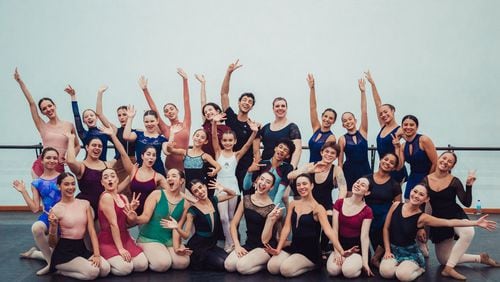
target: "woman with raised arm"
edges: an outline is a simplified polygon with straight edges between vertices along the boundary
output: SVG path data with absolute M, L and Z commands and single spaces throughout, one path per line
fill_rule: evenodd
M 167 152 L 171 154 L 175 154 L 183 156 L 184 160 L 184 170 L 186 178 L 186 188 L 191 189 L 191 181 L 196 179 L 202 181 L 205 185 L 209 183 L 210 180 L 214 178 L 221 169 L 221 166 L 209 155 L 201 148 L 208 142 L 206 132 L 200 128 L 195 131 L 192 137 L 193 143 L 191 149 L 187 150 L 173 147 L 170 142 L 167 145 Z M 213 196 L 212 191 L 209 191 L 209 197 Z M 210 164 L 211 168 L 207 168 Z
M 373 215 L 373 219 L 370 228 L 370 241 L 375 254 L 371 258 L 371 263 L 374 267 L 378 268 L 384 253 L 383 232 L 383 228 L 387 214 L 394 201 L 402 201 L 402 196 L 401 185 L 391 177 L 391 172 L 396 169 L 399 162 L 398 157 L 392 153 L 388 153 L 380 159 L 378 170 L 372 174 L 365 176 L 369 181 L 370 193 L 365 199 L 366 204 L 372 209 Z
M 50 223 L 49 232 L 49 244 L 53 249 L 50 265 L 50 271 L 53 272 L 57 271 L 58 274 L 81 280 L 93 280 L 99 277 L 104 277 L 108 275 L 110 271 L 110 266 L 108 262 L 100 256 L 99 245 L 93 221 L 92 210 L 88 201 L 74 198 L 74 194 L 76 190 L 76 180 L 75 176 L 67 172 L 62 172 L 57 179 L 57 184 L 61 192 L 61 200 L 51 210 L 48 218 Z M 91 252 L 85 247 L 84 238 L 86 232 L 88 232 L 90 239 L 93 252 Z
M 117 131 L 116 135 L 118 139 L 125 149 L 128 156 L 134 165 L 136 163 L 135 152 L 135 142 L 131 142 L 124 139 L 123 135 L 127 120 L 127 106 L 122 105 L 118 107 L 116 111 L 118 119 L 120 126 Z M 109 88 L 104 85 L 99 88 L 97 95 L 96 109 L 96 113 L 98 117 L 101 121 L 105 127 L 111 127 L 112 124 L 105 115 L 103 110 L 103 106 L 102 99 L 104 92 Z M 117 161 L 113 167 L 117 173 L 121 183 L 129 174 L 126 171 L 123 165 L 119 151 L 115 147 L 115 157 L 114 157 Z M 130 194 L 126 190 L 125 194 Z M 133 128 L 131 131 L 135 131 Z
M 295 277 L 312 270 L 320 266 L 320 247 L 319 243 L 321 229 L 323 229 L 329 238 L 333 241 L 333 231 L 328 221 L 325 208 L 313 199 L 312 192 L 314 186 L 312 177 L 307 174 L 301 174 L 296 178 L 297 192 L 301 199 L 290 202 L 284 225 L 281 231 L 278 244 L 276 248 L 266 243 L 266 251 L 273 256 L 269 261 L 267 265 L 268 271 L 272 274 L 280 274 L 288 278 Z M 289 234 L 292 230 L 292 241 L 290 246 L 285 248 L 285 242 Z
M 406 168 L 403 162 L 403 158 L 400 154 L 400 150 L 396 150 L 394 140 L 399 138 L 401 135 L 401 128 L 397 123 L 394 116 L 396 110 L 394 106 L 390 104 L 383 104 L 380 97 L 374 81 L 369 70 L 365 74 L 366 78 L 371 85 L 373 98 L 375 105 L 378 119 L 381 129 L 378 134 L 376 142 L 377 144 L 377 151 L 380 159 L 381 157 L 388 153 L 392 153 L 397 155 L 399 159 L 399 163 L 396 170 L 391 173 L 392 177 L 398 182 L 403 183 L 408 176 Z
M 48 214 L 52 207 L 60 200 L 61 196 L 60 190 L 57 187 L 57 178 L 60 174 L 56 170 L 59 160 L 58 150 L 47 146 L 41 153 L 42 162 L 44 170 L 40 178 L 33 180 L 31 184 L 32 197 L 27 193 L 24 181 L 14 180 L 13 187 L 20 192 L 29 207 L 34 214 L 40 212 L 40 201 L 43 205 L 42 213 L 38 219 L 32 226 L 32 232 L 36 245 L 40 251 L 33 248 L 26 252 L 20 255 L 24 258 L 37 258 L 41 256 L 47 263 L 47 266 L 37 271 L 37 275 L 43 275 L 49 272 L 50 259 L 52 251 L 49 246 L 47 233 L 49 227 Z
M 327 270 L 330 275 L 335 276 L 342 274 L 347 278 L 354 278 L 359 277 L 363 269 L 368 276 L 373 276 L 369 264 L 369 235 L 370 225 L 373 218 L 372 210 L 365 203 L 364 198 L 370 194 L 368 178 L 360 178 L 354 184 L 352 188 L 352 196 L 344 199 L 339 199 L 334 203 L 333 220 L 333 241 L 334 251 L 329 257 L 327 263 Z M 361 246 L 361 256 L 359 253 Z
M 153 191 L 146 200 L 143 213 L 138 216 L 132 218 L 132 222 L 141 225 L 137 241 L 138 245 L 142 248 L 149 262 L 149 268 L 154 271 L 159 272 L 164 272 L 171 268 L 176 269 L 184 269 L 189 266 L 190 258 L 189 259 L 190 251 L 182 245 L 174 249 L 173 230 L 161 227 L 161 220 L 164 219 L 172 218 L 179 222 L 184 210 L 189 209 L 189 204 L 183 197 L 181 191 L 185 182 L 184 173 L 172 167 L 167 173 L 166 182 L 161 189 Z
M 295 152 L 285 161 L 290 163 L 295 168 L 297 168 L 300 158 L 302 150 L 302 144 L 300 131 L 297 125 L 287 119 L 287 102 L 285 98 L 281 97 L 278 97 L 273 100 L 273 111 L 275 116 L 275 120 L 263 126 L 254 142 L 254 158 L 260 160 L 260 159 L 265 160 L 270 159 L 273 155 L 275 147 L 280 139 L 286 138 L 292 141 L 295 146 Z M 260 143 L 262 142 L 264 148 L 261 155 L 260 150 Z
M 203 151 L 210 155 L 214 159 L 216 158 L 212 141 L 213 143 L 212 133 L 213 135 L 212 126 L 212 120 L 215 115 L 222 113 L 222 110 L 218 104 L 211 102 L 207 103 L 206 94 L 206 80 L 204 75 L 195 74 L 195 78 L 200 82 L 201 86 L 200 94 L 200 98 L 202 113 L 202 126 L 206 133 L 208 142 L 202 146 Z M 219 141 L 220 146 L 220 141 L 224 132 L 228 132 L 232 129 L 228 126 L 219 122 L 217 125 L 216 135 Z
M 222 148 L 219 144 L 218 139 L 216 135 L 212 135 L 212 145 L 213 145 L 217 163 L 222 167 L 217 176 L 217 181 L 222 185 L 231 189 L 235 192 L 237 196 L 227 201 L 218 204 L 218 208 L 225 239 L 225 249 L 228 253 L 232 251 L 234 246 L 230 231 L 230 222 L 232 221 L 238 201 L 238 197 L 240 193 L 236 176 L 236 170 L 237 164 L 251 146 L 258 130 L 256 123 L 250 123 L 252 134 L 243 147 L 239 150 L 235 152 L 234 147 L 237 141 L 236 138 L 236 134 L 231 130 L 227 132 L 223 133 L 221 140 Z M 217 123 L 225 119 L 225 114 L 218 114 L 213 117 L 212 122 L 212 132 L 217 131 Z
M 153 165 L 154 170 L 164 176 L 167 175 L 161 157 L 161 152 L 167 154 L 166 150 L 168 139 L 158 132 L 159 117 L 156 111 L 150 110 L 145 111 L 143 118 L 145 129 L 145 131 L 139 130 L 132 131 L 131 128 L 133 120 L 136 114 L 136 112 L 133 106 L 129 106 L 127 109 L 127 117 L 128 115 L 127 123 L 124 130 L 123 136 L 125 140 L 131 141 L 135 142 L 136 156 L 137 162 L 141 167 L 143 163 L 141 156 L 145 148 L 149 145 L 154 147 L 156 151 L 156 159 Z
M 416 185 L 410 193 L 410 199 L 407 203 L 395 202 L 392 206 L 387 216 L 384 227 L 384 237 L 385 253 L 384 258 L 380 266 L 380 273 L 382 277 L 389 279 L 396 278 L 401 281 L 412 281 L 418 278 L 425 270 L 425 260 L 421 252 L 414 239 L 418 230 L 428 226 L 432 228 L 449 228 L 453 229 L 464 228 L 473 230 L 473 226 L 478 226 L 492 232 L 496 227 L 496 223 L 486 219 L 487 215 L 483 216 L 477 220 L 473 221 L 465 219 L 444 219 L 435 217 L 422 212 L 420 208 L 425 202 L 429 201 L 429 194 L 431 190 L 422 185 Z M 460 262 L 475 262 L 497 267 L 500 265 L 488 256 L 486 252 L 479 255 L 462 255 Z M 450 276 L 455 279 L 464 280 L 467 278 L 460 274 L 448 266 L 441 272 L 443 276 Z M 445 256 L 449 254 L 449 250 L 441 255 Z M 438 249 L 436 245 L 436 253 Z M 439 251 L 446 251 L 442 249 Z
M 230 272 L 238 271 L 238 273 L 245 275 L 253 274 L 265 268 L 267 263 L 271 257 L 265 250 L 265 245 L 276 246 L 275 231 L 274 227 L 281 217 L 281 213 L 284 208 L 280 208 L 274 204 L 268 193 L 273 187 L 275 179 L 274 175 L 269 172 L 264 172 L 259 177 L 255 184 L 255 193 L 251 195 L 245 195 L 240 203 L 231 223 L 231 235 L 235 244 L 235 248 L 229 255 L 225 261 L 225 269 Z M 242 246 L 239 238 L 237 229 L 242 218 L 244 216 L 247 228 L 245 245 Z
M 135 192 L 130 203 L 125 196 L 118 193 L 120 186 L 128 185 L 125 181 L 120 184 L 115 170 L 111 168 L 106 168 L 102 173 L 101 183 L 105 190 L 101 195 L 99 201 L 99 219 L 100 231 L 98 235 L 99 243 L 99 249 L 102 257 L 108 261 L 111 267 L 111 274 L 118 276 L 124 276 L 129 274 L 133 271 L 142 272 L 146 270 L 148 266 L 148 261 L 141 248 L 137 246 L 134 240 L 129 233 L 127 227 L 130 223 L 130 218 L 134 218 L 135 214 L 135 210 L 139 205 L 139 193 L 136 198 Z
M 347 184 L 348 193 L 350 196 L 352 186 L 356 180 L 371 173 L 368 157 L 368 144 L 367 140 L 368 136 L 368 121 L 367 112 L 366 89 L 366 81 L 362 78 L 358 80 L 358 86 L 361 93 L 361 121 L 359 129 L 357 127 L 357 121 L 353 113 L 349 112 L 344 112 L 341 118 L 342 122 L 342 126 L 346 129 L 347 133 L 340 137 L 338 143 L 340 147 L 340 151 L 338 164 L 343 170 Z M 345 155 L 345 162 L 344 159 L 344 153 Z
M 298 169 L 289 173 L 288 178 L 293 181 L 299 175 L 305 173 L 309 173 L 312 177 L 314 185 L 314 189 L 312 191 L 313 198 L 326 210 L 329 221 L 331 223 L 333 212 L 332 210 L 334 202 L 332 194 L 335 188 L 338 188 L 338 199 L 345 198 L 347 193 L 347 188 L 345 179 L 341 168 L 332 164 L 336 160 L 339 152 L 339 146 L 332 141 L 327 141 L 322 147 L 320 151 L 321 156 L 321 160 L 317 162 L 309 163 Z M 331 246 L 329 244 L 329 239 L 324 231 L 321 234 L 321 245 L 322 259 L 327 259 L 327 253 L 332 250 Z
M 435 170 L 438 157 L 435 146 L 431 139 L 428 136 L 419 134 L 417 132 L 419 124 L 418 119 L 412 115 L 406 115 L 402 120 L 402 129 L 403 133 L 402 137 L 405 139 L 405 143 L 400 154 L 405 159 L 403 160 L 410 164 L 410 174 L 407 181 L 404 196 L 405 199 L 409 199 L 411 189 L 422 181 L 424 177 Z
M 327 142 L 336 142 L 335 136 L 331 130 L 331 128 L 335 122 L 337 117 L 336 111 L 331 108 L 325 109 L 321 115 L 321 124 L 318 118 L 314 76 L 308 73 L 307 80 L 310 90 L 310 118 L 313 134 L 309 140 L 308 144 L 310 156 L 309 157 L 309 162 L 312 163 L 317 162 L 321 160 L 321 156 L 320 151 L 323 145 Z
M 447 151 L 440 155 L 437 161 L 436 170 L 424 178 L 422 183 L 428 190 L 429 201 L 432 209 L 432 216 L 445 219 L 468 219 L 462 207 L 457 204 L 457 198 L 465 207 L 470 207 L 472 202 L 472 186 L 476 180 L 475 173 L 470 173 L 467 178 L 465 190 L 461 181 L 450 173 L 457 161 L 457 156 L 452 152 Z M 457 272 L 454 268 L 456 264 L 467 262 L 484 262 L 488 261 L 483 254 L 479 255 L 465 254 L 474 236 L 474 229 L 470 227 L 431 227 L 429 237 L 435 245 L 436 256 L 441 264 L 445 266 L 442 272 L 442 276 L 450 276 L 456 279 L 466 279 L 463 275 Z M 458 240 L 453 240 L 458 237 Z
M 76 96 L 76 91 L 69 84 L 64 91 L 70 95 L 73 114 L 76 127 L 78 135 L 83 144 L 87 145 L 91 138 L 98 137 L 101 141 L 103 145 L 103 152 L 100 157 L 100 160 L 105 161 L 107 160 L 107 144 L 110 137 L 104 133 L 97 127 L 97 123 L 98 115 L 94 110 L 90 109 L 85 109 L 82 114 L 83 116 L 83 123 L 82 123 L 82 119 L 80 115 L 78 104 Z M 87 131 L 82 124 L 84 123 L 87 125 L 88 129 Z M 100 89 L 99 91 L 104 91 L 108 88 L 104 89 Z
M 165 137 L 175 136 L 175 147 L 186 150 L 188 149 L 191 125 L 191 111 L 189 95 L 188 76 L 182 68 L 178 68 L 177 73 L 181 76 L 183 83 L 183 95 L 184 117 L 183 121 L 179 119 L 179 110 L 175 104 L 171 103 L 166 103 L 163 108 L 163 112 L 165 116 L 169 121 L 171 125 L 167 125 L 162 119 L 159 119 L 159 126 L 162 133 Z M 149 106 L 152 111 L 159 112 L 157 107 L 152 98 L 147 87 L 148 81 L 144 76 L 141 76 L 139 80 L 139 84 L 143 92 Z M 176 155 L 170 155 L 166 158 L 165 165 L 166 170 L 172 168 L 176 168 L 181 171 L 183 170 L 183 160 L 182 156 Z M 181 126 L 181 130 L 172 135 L 170 132 L 171 126 L 177 126 Z
M 46 97 L 39 100 L 38 105 L 38 109 L 36 104 L 30 92 L 25 84 L 16 67 L 14 75 L 14 78 L 18 83 L 25 97 L 28 102 L 32 118 L 42 140 L 43 147 L 51 147 L 56 149 L 59 153 L 59 162 L 56 168 L 56 170 L 60 173 L 64 171 L 64 165 L 68 141 L 65 135 L 66 132 L 71 132 L 75 134 L 75 128 L 70 122 L 61 120 L 58 117 L 56 111 L 56 106 L 52 99 Z M 33 164 L 31 174 L 34 179 L 43 174 L 43 166 L 41 158 L 40 156 Z M 80 146 L 77 140 L 74 145 L 75 154 L 79 153 Z M 46 123 L 38 113 L 38 110 L 49 119 Z
M 207 186 L 199 180 L 193 180 L 190 191 L 195 198 L 195 202 L 183 215 L 178 224 L 175 219 L 168 220 L 162 219 L 163 227 L 175 229 L 174 235 L 180 235 L 183 239 L 187 239 L 191 233 L 194 224 L 195 229 L 194 233 L 187 243 L 187 247 L 192 250 L 191 259 L 191 267 L 196 270 L 210 270 L 221 271 L 225 270 L 224 266 L 224 262 L 228 255 L 223 249 L 217 246 L 217 241 L 219 233 L 220 220 L 216 207 L 218 203 L 231 199 L 236 195 L 233 190 L 222 186 L 219 182 L 213 181 L 209 184 L 210 189 L 215 189 L 219 192 L 210 198 L 208 194 Z
M 78 185 L 80 192 L 77 196 L 77 198 L 89 201 L 94 213 L 92 214 L 96 219 L 98 216 L 97 210 L 100 195 L 105 190 L 101 182 L 102 177 L 102 173 L 105 169 L 113 167 L 113 166 L 116 161 L 115 159 L 105 162 L 99 159 L 99 157 L 102 152 L 102 141 L 97 137 L 93 137 L 89 139 L 89 143 L 85 146 L 86 156 L 83 161 L 76 160 L 76 157 L 72 148 L 76 139 L 74 134 L 67 134 L 68 140 L 67 165 L 75 175 L 78 180 Z M 119 141 L 111 128 L 103 128 L 102 131 L 110 136 L 113 143 L 122 155 L 126 155 L 125 150 Z M 129 158 L 122 158 L 125 169 L 130 173 L 132 170 L 133 166 Z

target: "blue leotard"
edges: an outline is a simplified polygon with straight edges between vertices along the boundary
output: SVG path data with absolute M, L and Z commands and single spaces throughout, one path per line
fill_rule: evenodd
M 407 200 L 413 187 L 420 183 L 427 174 L 429 174 L 432 164 L 425 151 L 420 148 L 419 143 L 419 139 L 423 135 L 417 134 L 413 140 L 405 143 L 404 149 L 404 153 L 405 161 L 409 163 L 411 171 L 407 181 L 404 196 Z M 410 155 L 410 146 L 412 146 L 412 152 Z
M 368 143 L 367 141 L 358 130 L 355 134 L 351 134 L 347 133 L 344 135 L 345 141 L 345 145 L 344 150 L 346 159 L 343 165 L 343 169 L 344 175 L 346 179 L 348 192 L 351 191 L 353 184 L 360 178 L 371 173 L 368 157 Z M 355 143 L 354 137 L 356 137 L 356 141 Z
M 58 188 L 56 183 L 58 178 L 56 177 L 52 179 L 47 179 L 39 178 L 32 181 L 31 185 L 36 188 L 42 200 L 44 211 L 39 217 L 38 220 L 44 222 L 48 229 L 49 226 L 48 215 L 47 214 L 54 205 L 59 202 L 61 198 L 61 194 Z
M 322 129 L 317 129 L 314 133 L 309 140 L 308 144 L 310 156 L 309 157 L 309 162 L 317 162 L 321 160 L 322 159 L 320 153 L 322 147 L 326 142 L 327 139 L 333 134 L 331 130 L 324 132 L 320 130 Z
M 154 147 L 156 151 L 156 160 L 152 168 L 157 172 L 165 176 L 166 174 L 165 170 L 164 165 L 161 158 L 162 152 L 162 144 L 169 141 L 163 135 L 159 135 L 156 137 L 151 137 L 145 136 L 143 131 L 136 131 L 136 135 L 137 135 L 135 147 L 137 163 L 141 166 L 142 162 L 141 154 L 146 146 L 150 145 Z
M 392 143 L 392 135 L 395 135 L 400 126 L 398 126 L 395 128 L 388 134 L 384 137 L 381 137 L 381 134 L 385 126 L 381 128 L 381 129 L 377 136 L 376 143 L 377 141 L 377 151 L 379 155 L 379 158 L 382 158 L 385 154 L 390 153 L 395 153 L 395 149 L 393 144 Z M 406 167 L 402 166 L 404 167 L 400 170 L 391 172 L 391 177 L 398 182 L 402 182 L 403 180 L 407 178 L 408 174 L 407 173 Z

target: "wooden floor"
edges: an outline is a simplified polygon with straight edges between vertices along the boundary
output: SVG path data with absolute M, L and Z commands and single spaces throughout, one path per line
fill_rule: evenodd
M 36 276 L 36 271 L 44 266 L 44 262 L 19 258 L 19 253 L 33 247 L 34 243 L 30 229 L 32 223 L 36 220 L 36 216 L 27 212 L 0 212 L 0 281 L 72 281 L 72 279 L 56 275 Z M 126 277 L 119 277 L 109 276 L 99 281 L 171 281 L 179 282 L 186 281 L 258 281 L 262 282 L 269 281 L 288 280 L 278 276 L 273 276 L 264 271 L 250 276 L 244 276 L 232 273 L 204 272 L 187 270 L 183 271 L 169 271 L 165 273 L 156 273 L 149 271 L 142 273 L 135 273 Z M 500 242 L 499 231 L 490 233 L 483 230 L 476 229 L 476 235 L 468 253 L 488 252 L 492 257 L 500 260 Z M 457 267 L 458 271 L 467 276 L 468 281 L 500 281 L 500 269 L 491 268 L 478 264 L 465 264 Z M 454 281 L 440 276 L 441 269 L 434 255 L 431 243 L 431 255 L 427 262 L 427 271 L 416 281 Z M 295 281 L 329 281 L 333 280 L 364 281 L 369 278 L 361 277 L 357 279 L 333 278 L 328 276 L 324 268 L 291 279 Z M 369 281 L 389 281 L 378 276 L 369 279 Z M 492 219 L 500 223 L 500 215 L 491 215 Z

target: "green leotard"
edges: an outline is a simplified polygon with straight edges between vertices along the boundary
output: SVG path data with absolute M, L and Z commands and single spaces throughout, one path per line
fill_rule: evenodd
M 145 224 L 140 227 L 140 232 L 137 241 L 139 243 L 149 243 L 154 242 L 163 244 L 170 248 L 173 244 L 172 239 L 172 230 L 164 228 L 160 225 L 160 220 L 164 218 L 168 218 L 170 216 L 178 221 L 181 217 L 183 212 L 184 202 L 185 200 L 183 199 L 176 204 L 172 212 L 170 214 L 168 200 L 166 196 L 164 191 L 161 191 L 160 199 L 155 208 L 152 216 L 149 222 Z

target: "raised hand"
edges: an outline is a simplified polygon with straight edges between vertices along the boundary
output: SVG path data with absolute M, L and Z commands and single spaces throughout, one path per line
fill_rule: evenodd
M 101 260 L 100 258 L 102 257 L 93 255 L 88 259 L 90 261 L 93 266 L 99 268 L 100 266 Z
M 188 78 L 188 77 L 185 71 L 181 68 L 177 68 L 177 73 L 184 79 L 182 80 L 187 80 Z
M 358 80 L 358 86 L 361 92 L 365 92 L 366 90 L 366 83 L 365 79 L 361 78 L 359 79 Z
M 134 222 L 137 218 L 137 214 L 133 208 L 131 207 L 130 203 L 126 203 L 123 209 L 123 211 L 124 213 L 131 222 Z
M 116 132 L 115 131 L 112 126 L 108 127 L 104 126 L 99 128 L 103 133 L 109 136 L 115 135 Z
M 69 85 L 63 90 L 67 93 L 71 96 L 72 96 L 76 95 L 76 91 L 73 89 L 71 85 Z
M 239 65 L 239 59 L 237 59 L 235 63 L 231 63 L 228 67 L 227 72 L 231 74 L 234 71 L 239 68 L 243 66 L 244 65 Z
M 401 145 L 400 141 L 400 137 L 396 134 L 395 136 L 395 134 L 391 134 L 392 139 L 392 143 L 394 147 L 400 147 Z
M 244 248 L 240 246 L 236 247 L 235 246 L 235 251 L 237 255 L 239 258 L 244 256 L 244 255 L 248 254 L 248 251 Z
M 136 114 L 136 111 L 134 106 L 132 105 L 128 105 L 127 108 L 127 116 L 130 118 L 134 118 Z
M 139 77 L 138 83 L 141 89 L 143 90 L 147 89 L 148 81 L 148 79 L 144 76 L 143 75 Z
M 284 208 L 280 208 L 278 203 L 278 205 L 275 206 L 273 210 L 269 213 L 267 217 L 272 221 L 275 222 L 281 218 L 282 210 L 283 212 Z
M 259 130 L 260 124 L 256 122 L 252 121 L 248 121 L 248 125 L 249 125 L 251 130 L 255 132 L 257 132 Z
M 220 183 L 215 180 L 211 180 L 209 184 L 208 185 L 208 189 L 215 189 L 219 191 L 220 192 L 224 190 L 224 186 Z M 209 176 L 211 176 L 210 174 Z
M 201 83 L 203 84 L 206 83 L 205 76 L 202 74 L 195 74 L 195 78 Z
M 495 221 L 487 220 L 488 214 L 485 215 L 481 217 L 476 221 L 477 225 L 478 226 L 487 230 L 491 232 L 492 231 L 496 229 L 496 223 Z
M 101 85 L 98 90 L 98 93 L 103 94 L 108 88 L 108 86 L 106 85 Z
M 21 76 L 20 75 L 18 71 L 18 69 L 16 66 L 14 74 L 14 79 L 18 82 L 22 82 Z
M 467 175 L 466 185 L 471 186 L 473 185 L 476 180 L 476 172 L 477 170 L 475 169 L 473 169 L 468 171 L 468 177 Z
M 194 204 L 198 202 L 198 199 L 189 193 L 187 193 L 187 194 L 182 192 L 180 193 L 183 198 L 190 203 Z
M 130 206 L 134 211 L 139 207 L 140 203 L 139 198 L 140 200 L 141 193 L 139 193 L 138 192 L 137 197 L 135 192 L 133 192 L 132 198 L 129 204 L 130 204 Z
M 213 116 L 213 120 L 216 122 L 220 122 L 226 120 L 226 113 L 219 113 Z
M 119 248 L 118 251 L 120 255 L 126 262 L 130 262 L 132 258 L 131 257 L 130 253 L 125 249 L 123 248 Z
M 14 180 L 12 184 L 13 188 L 15 188 L 17 191 L 22 193 L 22 192 L 26 191 L 26 189 L 25 184 L 23 180 Z
M 366 70 L 368 71 L 364 72 L 365 77 L 371 85 L 375 84 L 375 83 L 371 74 L 370 70 Z
M 320 173 L 326 171 L 328 168 L 329 164 L 325 162 L 321 161 L 318 162 L 314 164 L 311 174 L 312 173 Z
M 168 229 L 177 229 L 178 227 L 178 223 L 175 219 L 170 216 L 169 215 L 169 219 L 161 219 L 160 224 L 163 228 Z
M 315 82 L 313 74 L 309 73 L 307 76 L 306 80 L 307 80 L 309 88 L 314 88 L 315 86 Z
M 247 170 L 249 172 L 255 172 L 260 170 L 260 167 L 264 167 L 266 165 L 264 164 L 260 164 L 260 158 L 258 159 L 254 158 L 252 163 Z
M 185 247 L 185 246 L 181 246 L 175 250 L 175 252 L 177 255 L 184 256 L 189 256 L 191 255 L 193 251 L 190 249 Z

